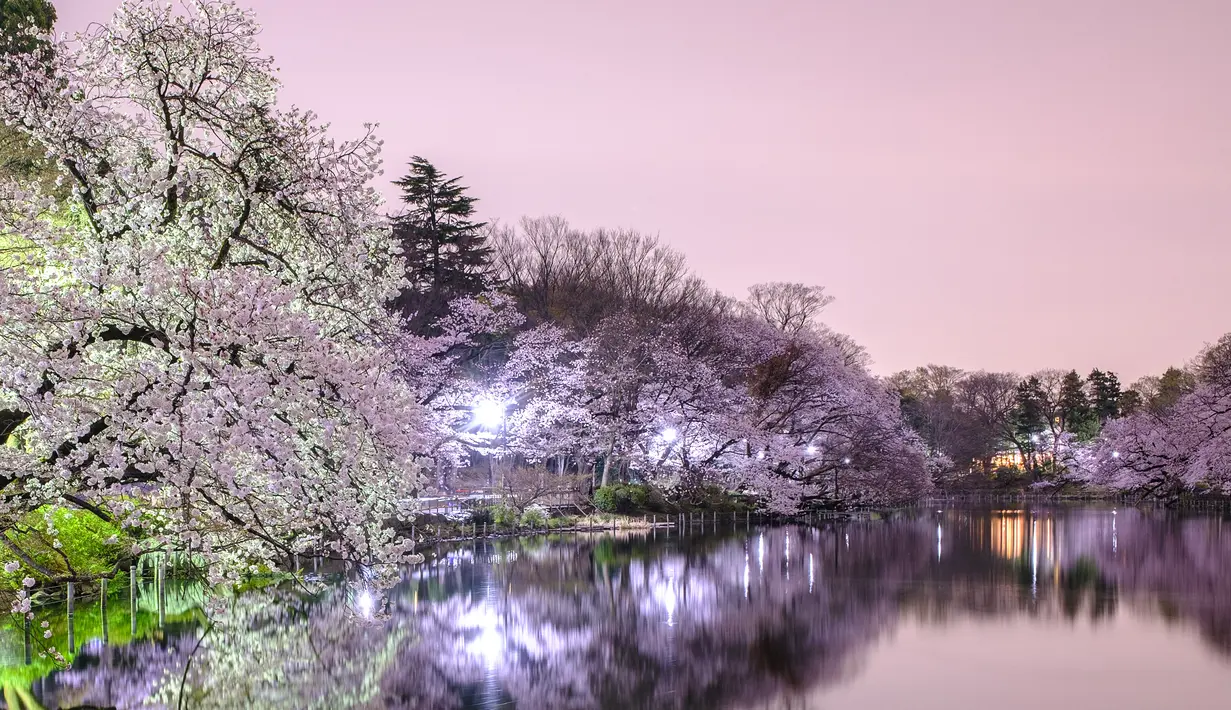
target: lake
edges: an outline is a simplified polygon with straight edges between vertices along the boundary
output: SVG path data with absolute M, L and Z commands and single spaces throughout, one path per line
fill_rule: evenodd
M 61 672 L 25 660 L 21 628 L 7 628 L 0 649 L 6 690 L 48 707 L 142 707 L 147 698 L 170 705 L 197 708 L 359 708 L 454 709 L 729 708 L 733 709 L 1006 708 L 1231 708 L 1231 517 L 1098 506 L 1016 508 L 932 508 L 870 521 L 783 526 L 722 522 L 634 535 L 586 534 L 483 541 L 444 548 L 383 594 L 354 583 L 261 589 L 223 598 L 207 597 L 198 586 L 171 584 L 161 608 L 148 581 L 139 586 L 135 605 L 126 588 L 112 591 L 105 620 L 96 597 L 75 603 L 73 668 Z M 64 648 L 65 608 L 40 612 L 55 619 L 54 638 Z

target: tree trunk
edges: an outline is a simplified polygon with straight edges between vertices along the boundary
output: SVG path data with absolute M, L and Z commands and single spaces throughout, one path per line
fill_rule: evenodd
M 609 480 L 612 456 L 613 457 L 615 441 L 613 437 L 606 456 L 604 459 L 603 469 L 601 481 L 601 486 L 604 487 L 609 484 Z

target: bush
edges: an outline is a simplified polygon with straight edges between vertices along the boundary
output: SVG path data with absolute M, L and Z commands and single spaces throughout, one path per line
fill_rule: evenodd
M 620 502 L 618 494 L 619 484 L 612 484 L 614 485 L 602 486 L 596 489 L 593 495 L 593 502 L 595 506 L 599 511 L 609 513 L 616 512 Z
M 472 509 L 471 513 L 470 522 L 481 526 L 486 524 L 490 525 L 494 523 L 493 508 L 486 507 Z
M 644 510 L 652 497 L 652 491 L 649 486 L 638 484 L 628 484 L 616 483 L 598 488 L 595 492 L 593 500 L 596 508 L 601 512 L 629 514 Z
M 493 524 L 498 527 L 513 527 L 518 523 L 519 517 L 517 510 L 510 506 L 502 504 L 498 504 L 489 508 L 490 519 Z
M 545 527 L 548 521 L 548 517 L 545 510 L 538 506 L 530 506 L 522 514 L 520 520 L 521 526 L 541 529 Z

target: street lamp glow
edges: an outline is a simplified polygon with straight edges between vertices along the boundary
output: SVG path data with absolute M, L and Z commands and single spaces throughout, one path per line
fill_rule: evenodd
M 1112 457 L 1115 458 L 1119 458 L 1121 453 L 1117 451 L 1113 451 L 1112 453 Z
M 814 445 L 809 445 L 806 450 L 806 451 L 809 455 L 813 455 L 817 453 L 817 447 Z
M 843 461 L 844 464 L 848 465 L 851 463 L 851 459 L 849 457 L 844 457 Z
M 505 413 L 505 405 L 493 400 L 485 399 L 476 403 L 472 409 L 475 423 L 481 427 L 487 429 L 494 429 L 499 427 L 503 421 Z
M 678 432 L 675 428 L 669 427 L 661 431 L 661 436 L 664 441 L 668 443 L 675 441 L 678 437 Z
M 375 608 L 375 599 L 371 591 L 364 589 L 357 595 L 356 602 L 356 609 L 361 616 L 368 619 L 372 619 Z

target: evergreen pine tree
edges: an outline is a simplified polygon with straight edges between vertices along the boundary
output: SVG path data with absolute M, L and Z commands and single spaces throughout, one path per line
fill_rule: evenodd
M 1090 398 L 1095 415 L 1099 422 L 1103 423 L 1120 415 L 1119 401 L 1121 396 L 1121 387 L 1117 376 L 1111 372 L 1104 373 L 1096 368 L 1092 371 L 1087 379 L 1090 386 Z
M 409 174 L 395 182 L 402 190 L 407 207 L 404 213 L 394 219 L 394 234 L 402 245 L 410 284 L 394 302 L 394 307 L 408 318 L 408 325 L 413 332 L 428 334 L 433 332 L 436 321 L 448 312 L 449 302 L 459 297 L 478 295 L 490 286 L 489 269 L 491 250 L 482 231 L 484 223 L 472 221 L 475 199 L 465 193 L 467 188 L 460 184 L 460 177 L 449 177 L 423 158 L 415 155 L 411 160 Z
M 1130 388 L 1122 392 L 1119 402 L 1120 412 L 1121 416 L 1129 416 L 1139 411 L 1145 405 L 1145 401 L 1141 394 L 1138 390 Z
M 1157 412 L 1164 412 L 1171 408 L 1181 397 L 1193 391 L 1196 385 L 1195 378 L 1189 373 L 1176 367 L 1169 367 L 1159 379 L 1157 392 L 1153 395 L 1148 404 L 1151 410 Z
M 1079 374 L 1074 370 L 1066 374 L 1061 383 L 1059 403 L 1060 431 L 1070 433 L 1080 440 L 1088 440 L 1097 433 L 1097 419 L 1085 390 L 1085 383 Z
M 1025 461 L 1029 473 L 1034 476 L 1036 472 L 1036 453 L 1040 447 L 1042 435 L 1047 429 L 1044 401 L 1045 397 L 1039 378 L 1033 376 L 1019 383 L 1016 394 L 1016 408 L 1014 414 L 1014 435 L 1015 442 Z

